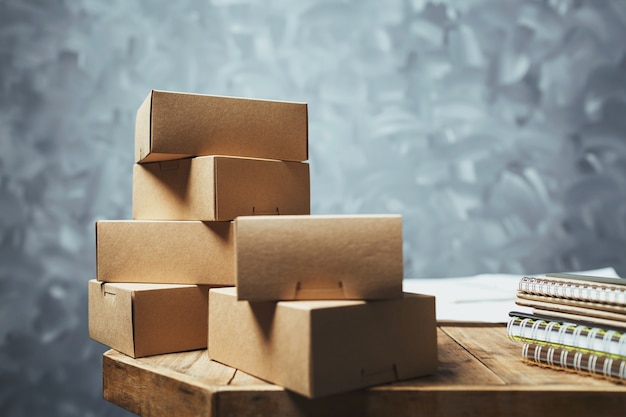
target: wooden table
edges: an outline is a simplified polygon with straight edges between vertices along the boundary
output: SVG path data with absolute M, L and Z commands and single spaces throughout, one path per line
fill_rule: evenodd
M 438 331 L 439 357 L 439 370 L 436 375 L 313 400 L 309 400 L 234 369 L 209 360 L 205 350 L 134 359 L 112 350 L 103 355 L 103 386 L 105 399 L 142 416 L 184 417 L 189 416 L 320 416 L 522 416 L 526 417 L 591 415 L 596 417 L 623 415 L 626 411 L 626 387 L 600 379 L 528 365 L 520 360 L 521 345 L 507 339 L 505 325 L 440 323 Z

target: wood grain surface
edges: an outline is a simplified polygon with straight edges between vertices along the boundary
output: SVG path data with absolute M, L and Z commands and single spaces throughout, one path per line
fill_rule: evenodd
M 230 416 L 435 416 L 569 416 L 576 415 L 615 416 L 626 410 L 626 387 L 596 378 L 529 365 L 520 360 L 521 345 L 507 339 L 504 325 L 477 325 L 448 323 L 438 328 L 439 369 L 436 375 L 310 400 L 237 370 L 209 360 L 205 350 L 134 359 L 112 350 L 103 355 L 103 386 L 105 399 L 144 417 L 195 416 L 225 417 Z

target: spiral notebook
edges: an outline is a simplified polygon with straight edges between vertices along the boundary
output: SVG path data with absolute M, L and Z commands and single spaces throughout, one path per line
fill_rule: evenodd
M 552 302 L 548 302 L 518 298 L 515 302 L 518 306 L 528 307 L 532 308 L 533 313 L 536 314 L 557 317 L 564 320 L 584 320 L 599 325 L 626 328 L 626 314 L 613 312 L 594 308 L 579 307 L 575 305 L 563 304 Z
M 559 348 L 573 349 L 595 354 L 601 356 L 606 356 L 626 360 L 626 329 L 613 328 L 596 325 L 585 321 L 575 322 L 563 322 L 553 317 L 533 315 L 529 315 L 522 312 L 511 312 L 507 328 L 507 336 L 513 340 L 526 343 L 531 343 Z
M 545 276 L 539 277 L 524 277 L 520 280 L 518 288 L 518 294 L 529 294 L 570 300 L 574 300 L 622 306 L 626 307 L 626 279 L 570 274 L 546 274 Z
M 555 309 L 560 310 L 564 308 L 575 307 L 582 310 L 580 311 L 587 311 L 587 309 L 596 310 L 622 315 L 626 315 L 626 306 L 604 303 L 562 298 L 518 292 L 517 295 L 517 302 L 521 305 L 530 305 L 528 306 L 539 305 L 556 304 Z
M 616 359 L 606 356 L 601 356 L 588 352 L 567 349 L 531 343 L 525 343 L 522 347 L 522 359 L 530 363 L 555 369 L 596 376 L 605 378 L 615 382 L 626 383 L 626 361 L 622 359 Z

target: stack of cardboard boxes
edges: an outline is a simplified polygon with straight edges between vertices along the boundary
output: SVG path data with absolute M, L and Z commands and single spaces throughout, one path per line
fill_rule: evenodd
M 137 112 L 133 182 L 133 220 L 96 222 L 97 279 L 89 281 L 89 330 L 92 338 L 132 357 L 138 357 L 207 348 L 211 358 L 311 398 L 433 373 L 437 364 L 435 309 L 433 296 L 402 293 L 402 217 L 393 215 L 310 216 L 307 104 L 152 91 Z

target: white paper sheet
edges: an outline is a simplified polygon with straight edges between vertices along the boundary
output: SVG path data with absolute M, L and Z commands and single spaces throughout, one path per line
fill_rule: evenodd
M 434 295 L 436 299 L 436 313 L 438 321 L 507 323 L 510 311 L 531 311 L 515 304 L 516 292 L 519 282 L 523 275 L 501 274 L 482 274 L 466 277 L 423 279 L 404 279 L 403 284 L 404 292 L 410 292 Z M 576 274 L 609 277 L 619 277 L 613 267 L 609 267 L 595 270 L 571 272 Z

